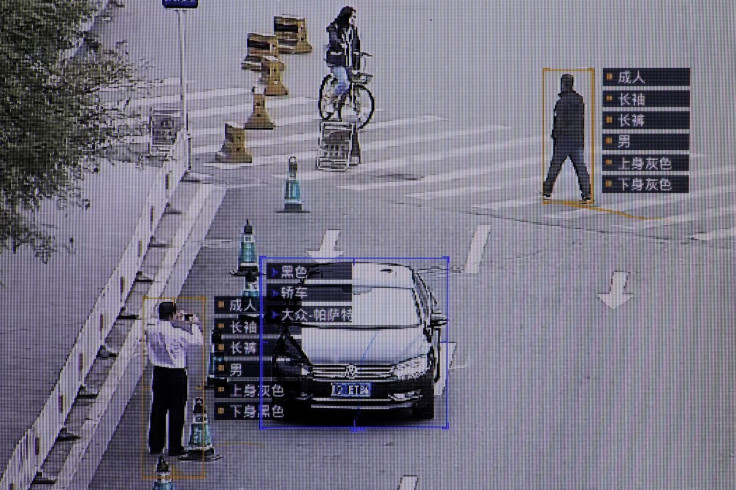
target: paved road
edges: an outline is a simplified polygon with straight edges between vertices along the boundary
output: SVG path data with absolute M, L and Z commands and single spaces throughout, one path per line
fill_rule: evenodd
M 380 110 L 360 137 L 367 163 L 344 174 L 315 172 L 310 165 L 318 131 L 313 98 L 323 72 L 318 55 L 286 57 L 288 97 L 268 105 L 278 130 L 248 135 L 257 167 L 225 170 L 212 165 L 225 119 L 244 119 L 250 112 L 246 91 L 257 77 L 240 69 L 245 33 L 270 30 L 272 16 L 286 11 L 306 16 L 315 49 L 321 42 L 321 29 L 342 5 L 334 2 L 306 7 L 293 1 L 245 12 L 238 2 L 222 2 L 189 14 L 191 61 L 192 124 L 197 170 L 230 187 L 183 290 L 185 296 L 238 294 L 241 284 L 227 275 L 235 261 L 237 236 L 246 218 L 254 223 L 260 254 L 297 256 L 318 248 L 326 229 L 340 229 L 338 248 L 351 256 L 451 256 L 448 335 L 457 350 L 441 405 L 447 401 L 449 430 L 321 430 L 264 432 L 248 422 L 212 422 L 221 461 L 207 467 L 177 463 L 179 477 L 200 475 L 224 488 L 395 488 L 401 475 L 418 474 L 421 488 L 731 488 L 733 484 L 733 348 L 730 335 L 734 237 L 732 143 L 722 126 L 703 124 L 733 112 L 733 101 L 713 105 L 714 94 L 727 94 L 723 75 L 733 74 L 732 62 L 712 63 L 708 55 L 733 33 L 710 16 L 697 16 L 692 2 L 610 2 L 594 9 L 575 1 L 470 3 L 465 8 L 449 9 L 444 2 L 357 4 L 364 44 L 375 55 L 373 88 Z M 540 116 L 552 110 L 541 106 L 542 67 L 595 67 L 620 66 L 690 66 L 693 70 L 693 192 L 683 197 L 627 199 L 597 196 L 599 208 L 587 209 L 537 202 L 544 138 Z M 107 451 L 92 486 L 100 489 L 151 471 L 155 460 L 140 452 L 147 408 L 145 376 Z M 131 52 L 155 58 L 162 77 L 175 76 L 176 64 L 161 52 L 175 31 L 173 17 L 156 6 L 130 1 L 125 14 L 111 24 L 109 36 L 128 35 Z M 297 153 L 308 215 L 280 215 L 286 158 Z M 597 296 L 609 291 L 615 271 L 627 273 L 626 292 L 634 297 L 618 309 L 608 308 Z M 567 169 L 554 193 L 561 200 L 576 198 L 575 179 Z M 205 483 L 181 478 L 177 488 L 201 488 Z M 623 15 L 631 26 L 622 32 L 611 20 Z M 401 428 L 409 423 L 400 417 L 384 421 Z M 473 250 L 474 235 L 484 247 Z

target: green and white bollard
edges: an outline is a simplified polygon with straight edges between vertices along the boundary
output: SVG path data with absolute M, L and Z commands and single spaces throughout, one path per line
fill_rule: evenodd
M 293 156 L 288 159 L 288 171 L 284 194 L 285 204 L 283 212 L 288 213 L 298 213 L 307 212 L 303 210 L 303 203 L 301 193 L 300 183 L 297 177 L 297 172 L 298 166 L 296 158 Z
M 240 249 L 238 259 L 238 269 L 230 273 L 235 276 L 245 277 L 252 281 L 257 279 L 258 273 L 258 265 L 253 228 L 247 219 L 246 224 L 241 234 Z
M 202 398 L 196 398 L 193 413 L 193 420 L 190 430 L 190 435 L 187 450 L 187 454 L 178 458 L 181 460 L 196 460 L 210 462 L 223 457 L 215 452 L 204 403 Z
M 156 468 L 156 476 L 153 487 L 153 490 L 174 490 L 174 486 L 172 480 L 171 474 L 168 463 L 166 461 L 163 456 L 160 456 Z

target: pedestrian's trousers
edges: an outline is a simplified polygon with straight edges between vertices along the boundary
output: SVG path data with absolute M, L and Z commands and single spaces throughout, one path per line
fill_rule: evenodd
M 148 442 L 150 451 L 154 453 L 163 451 L 166 435 L 166 419 L 168 413 L 168 449 L 169 453 L 175 453 L 183 451 L 182 440 L 182 435 L 185 418 L 185 409 L 188 392 L 188 382 L 186 369 L 174 369 L 155 366 L 154 368 L 152 385 L 153 399 L 151 410 Z
M 551 194 L 556 180 L 560 172 L 565 159 L 569 157 L 577 175 L 580 191 L 583 198 L 590 197 L 591 189 L 590 178 L 585 164 L 583 160 L 584 146 L 578 138 L 571 138 L 559 137 L 555 139 L 553 155 L 546 179 L 543 185 L 543 192 L 546 196 Z

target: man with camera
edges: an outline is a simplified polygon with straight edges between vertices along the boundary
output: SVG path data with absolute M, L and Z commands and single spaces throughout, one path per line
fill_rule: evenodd
M 150 454 L 162 453 L 166 439 L 166 419 L 168 413 L 168 455 L 173 456 L 185 454 L 182 444 L 182 435 L 185 418 L 185 409 L 188 393 L 188 381 L 186 369 L 187 353 L 189 347 L 195 345 L 203 345 L 203 336 L 199 326 L 200 321 L 196 315 L 190 315 L 177 311 L 177 305 L 170 301 L 164 301 L 158 305 L 158 321 L 154 320 L 146 325 L 146 337 L 149 360 L 154 367 L 152 384 L 153 400 L 151 408 L 148 442 Z

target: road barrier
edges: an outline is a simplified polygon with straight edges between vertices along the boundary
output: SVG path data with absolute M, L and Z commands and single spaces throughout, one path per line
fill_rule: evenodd
M 312 47 L 307 40 L 307 32 L 305 19 L 286 15 L 274 16 L 274 31 L 278 40 L 278 52 L 285 54 L 305 54 L 312 52 Z
M 265 95 L 257 93 L 254 86 L 252 90 L 253 98 L 253 112 L 244 125 L 245 129 L 265 129 L 270 130 L 275 128 L 275 124 L 272 121 L 265 107 Z
M 216 154 L 216 161 L 226 163 L 252 163 L 252 155 L 246 146 L 246 132 L 244 126 L 234 121 L 229 121 L 225 123 L 225 139 L 221 148 Z
M 0 481 L 0 488 L 27 488 L 41 469 L 43 463 L 64 428 L 65 422 L 90 370 L 130 292 L 143 260 L 148 245 L 169 201 L 186 170 L 186 139 L 182 132 L 168 153 L 150 189 L 137 225 L 117 265 L 97 298 L 70 351 L 67 359 L 59 374 L 57 382 L 37 418 L 15 447 Z
M 281 96 L 288 95 L 288 91 L 282 82 L 282 75 L 285 65 L 281 62 L 279 58 L 270 56 L 262 56 L 262 80 L 266 85 L 263 93 L 267 96 Z
M 262 56 L 270 56 L 278 58 L 278 38 L 274 35 L 254 33 L 248 33 L 247 38 L 247 53 L 241 64 L 241 68 L 256 71 L 261 71 Z

